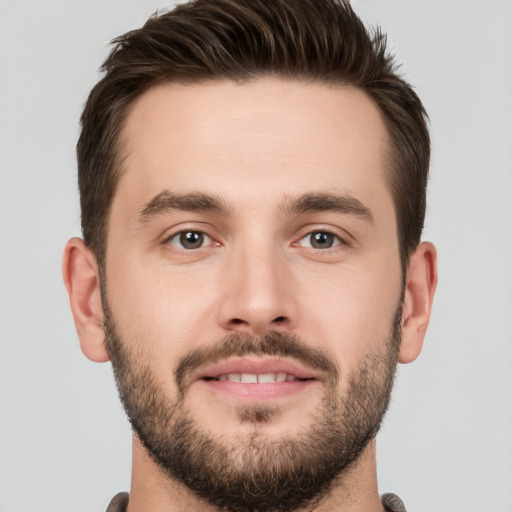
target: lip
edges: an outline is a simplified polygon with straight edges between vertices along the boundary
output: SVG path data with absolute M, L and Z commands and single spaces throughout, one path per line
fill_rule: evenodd
M 294 361 L 276 358 L 233 358 L 218 363 L 200 370 L 192 376 L 192 382 L 209 378 L 213 379 L 217 378 L 221 375 L 237 373 L 259 374 L 282 373 L 293 375 L 298 379 L 318 380 L 317 372 L 315 372 L 302 366 Z
M 297 393 L 313 384 L 319 380 L 318 373 L 302 366 L 294 361 L 276 358 L 249 358 L 234 358 L 220 362 L 208 367 L 200 369 L 192 375 L 191 384 L 197 383 L 204 386 L 210 390 L 233 396 L 239 399 L 260 400 L 265 400 L 282 397 Z M 248 383 L 215 380 L 221 375 L 238 374 L 251 374 L 262 375 L 279 373 L 294 376 L 296 380 L 280 382 Z

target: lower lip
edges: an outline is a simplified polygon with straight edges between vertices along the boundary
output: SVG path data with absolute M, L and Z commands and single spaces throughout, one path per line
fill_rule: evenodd
M 256 400 L 260 399 L 265 400 L 283 397 L 295 394 L 300 392 L 311 386 L 316 381 L 312 379 L 310 380 L 302 380 L 271 383 L 243 383 L 226 381 L 206 380 L 199 381 L 209 389 L 221 393 L 233 396 L 242 399 Z

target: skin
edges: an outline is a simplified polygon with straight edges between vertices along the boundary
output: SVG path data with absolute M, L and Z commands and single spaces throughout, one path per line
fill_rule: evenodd
M 211 346 L 229 333 L 242 332 L 258 335 L 274 329 L 289 332 L 330 355 L 340 369 L 338 392 L 344 396 L 348 380 L 367 354 L 383 353 L 395 311 L 401 296 L 401 275 L 395 210 L 387 182 L 384 154 L 389 137 L 377 106 L 363 93 L 351 87 L 310 84 L 271 78 L 242 84 L 220 81 L 189 85 L 167 84 L 152 88 L 133 104 L 124 129 L 125 168 L 114 197 L 109 221 L 106 261 L 107 298 L 119 333 L 129 350 L 144 355 L 170 402 L 179 396 L 171 374 L 177 360 L 196 348 Z M 296 434 L 309 423 L 322 398 L 322 383 L 317 379 L 291 393 L 260 397 L 215 389 L 200 380 L 190 385 L 184 407 L 199 424 L 207 422 L 209 430 L 228 439 L 245 439 L 257 427 L 239 421 L 237 410 L 260 403 L 272 404 L 280 412 L 271 422 L 259 427 L 271 439 Z M 97 260 L 79 238 L 68 241 L 62 270 L 83 352 L 94 361 L 108 361 L 103 332 Z M 399 362 L 408 363 L 419 355 L 429 319 L 437 278 L 435 248 L 423 241 L 410 259 L 406 277 Z M 129 512 L 154 511 L 209 510 L 185 489 L 164 477 L 134 436 L 133 473 Z M 370 443 L 350 472 L 316 510 L 381 511 L 375 472 L 375 442 Z M 166 191 L 182 195 L 203 194 L 220 199 L 225 211 L 167 209 L 146 216 L 150 202 Z M 298 212 L 289 206 L 307 194 L 327 194 L 363 205 L 366 214 L 338 210 Z M 179 246 L 179 233 L 185 229 L 208 234 L 202 247 L 188 251 Z M 332 248 L 311 248 L 311 233 L 326 232 L 334 235 Z

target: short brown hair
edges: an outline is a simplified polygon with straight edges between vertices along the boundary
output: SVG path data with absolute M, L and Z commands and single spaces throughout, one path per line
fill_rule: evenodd
M 389 184 L 395 205 L 402 269 L 406 270 L 409 256 L 419 243 L 425 217 L 426 193 L 430 155 L 430 143 L 425 111 L 421 102 L 409 84 L 398 75 L 393 59 L 386 50 L 386 37 L 378 30 L 368 31 L 352 9 L 348 0 L 193 0 L 165 13 L 156 14 L 140 29 L 129 32 L 113 41 L 114 47 L 102 67 L 104 76 L 91 91 L 81 118 L 82 129 L 77 148 L 79 183 L 84 241 L 93 251 L 101 265 L 105 257 L 109 210 L 121 172 L 122 151 L 120 137 L 129 106 L 151 86 L 164 82 L 190 83 L 216 79 L 247 81 L 264 75 L 318 83 L 351 85 L 365 92 L 378 106 L 384 118 L 391 140 L 388 162 Z

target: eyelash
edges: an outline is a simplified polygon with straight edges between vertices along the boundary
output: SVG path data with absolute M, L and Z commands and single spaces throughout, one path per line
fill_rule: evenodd
M 217 242 L 216 242 L 208 235 L 204 231 L 193 229 L 185 229 L 173 234 L 165 239 L 163 243 L 167 245 L 171 245 L 175 247 L 180 250 L 188 252 L 197 250 L 205 247 L 204 242 L 206 238 L 207 243 L 209 241 L 208 245 L 221 245 Z M 185 241 L 184 238 L 188 235 L 194 235 L 199 236 L 201 242 L 200 246 L 196 247 L 184 247 L 183 245 Z M 175 240 L 177 240 L 181 246 L 171 243 Z
M 304 236 L 296 243 L 293 245 L 304 247 L 318 251 L 323 251 L 337 247 L 341 245 L 347 245 L 346 241 L 338 235 L 326 229 L 316 229 L 309 232 Z M 327 247 L 314 247 L 310 242 L 310 245 L 305 245 L 301 244 L 302 241 L 307 239 L 312 240 L 312 236 L 319 235 L 330 237 L 332 238 L 332 244 Z
M 210 245 L 216 246 L 220 246 L 219 242 L 214 241 L 214 239 L 203 231 L 195 229 L 185 229 L 175 233 L 165 239 L 163 243 L 167 245 L 171 245 L 179 250 L 187 252 L 195 251 L 206 247 Z M 303 247 L 321 252 L 335 248 L 341 245 L 347 245 L 346 241 L 338 235 L 326 229 L 317 229 L 308 232 L 292 245 L 296 247 Z M 315 247 L 314 244 L 323 241 L 317 238 L 316 242 L 312 240 L 312 236 L 322 236 L 325 241 L 326 235 L 328 247 Z M 188 241 L 184 238 L 189 235 L 194 235 L 195 240 L 199 245 L 196 247 L 185 247 L 184 244 L 189 243 L 194 244 L 194 240 Z M 309 239 L 309 245 L 300 243 Z

